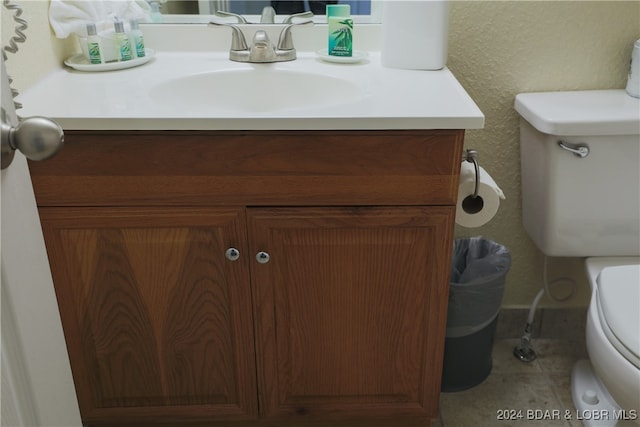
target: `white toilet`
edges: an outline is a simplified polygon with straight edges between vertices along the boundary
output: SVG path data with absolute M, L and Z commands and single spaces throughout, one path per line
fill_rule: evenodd
M 523 214 L 524 227 L 539 249 L 548 256 L 585 257 L 592 293 L 587 319 L 586 342 L 590 361 L 578 361 L 572 373 L 572 397 L 578 412 L 569 414 L 587 426 L 623 426 L 640 424 L 640 99 L 631 97 L 623 90 L 604 90 L 518 94 L 514 106 L 522 118 L 520 130 Z

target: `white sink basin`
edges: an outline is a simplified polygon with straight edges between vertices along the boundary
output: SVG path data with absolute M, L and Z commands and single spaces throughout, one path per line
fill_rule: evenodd
M 151 97 L 154 102 L 177 107 L 183 111 L 204 114 L 214 112 L 269 112 L 327 107 L 354 102 L 364 95 L 360 86 L 354 82 L 345 79 L 309 72 L 262 67 L 253 68 L 231 69 L 189 75 L 157 84 L 151 88 Z

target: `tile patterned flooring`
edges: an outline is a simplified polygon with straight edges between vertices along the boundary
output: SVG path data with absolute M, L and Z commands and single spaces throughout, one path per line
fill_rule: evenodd
M 571 400 L 570 381 L 571 370 L 575 361 L 587 358 L 584 343 L 557 339 L 533 339 L 532 346 L 538 357 L 533 362 L 527 363 L 517 360 L 512 354 L 513 349 L 518 343 L 520 339 L 497 339 L 494 344 L 492 372 L 484 382 L 468 390 L 452 393 L 442 393 L 440 399 L 440 418 L 432 422 L 432 427 L 488 427 L 497 426 L 582 427 L 581 421 L 564 419 L 567 410 L 575 417 L 575 408 Z M 497 415 L 504 410 L 522 411 L 523 418 L 518 420 L 500 420 Z M 552 416 L 554 411 L 559 411 L 560 419 L 538 419 L 547 409 Z M 527 418 L 527 410 L 543 410 L 533 414 Z

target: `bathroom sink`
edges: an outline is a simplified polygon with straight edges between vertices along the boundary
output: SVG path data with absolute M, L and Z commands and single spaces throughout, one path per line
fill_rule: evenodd
M 349 64 L 324 61 L 315 51 L 298 51 L 298 58 L 294 61 L 266 64 L 235 63 L 230 61 L 226 39 L 222 51 L 196 51 L 178 52 L 157 50 L 153 60 L 141 66 L 101 73 L 62 69 L 20 94 L 21 116 L 49 116 L 66 129 L 205 130 L 233 130 L 442 129 L 476 129 L 483 126 L 484 120 L 482 113 L 448 69 L 427 72 L 382 67 L 379 51 L 369 52 L 367 59 L 357 63 Z
M 234 69 L 194 74 L 159 83 L 152 87 L 150 96 L 154 102 L 179 108 L 182 111 L 195 113 L 228 112 L 253 112 L 257 113 L 327 107 L 352 102 L 362 97 L 363 91 L 357 83 L 341 78 L 303 71 L 258 67 L 249 69 Z

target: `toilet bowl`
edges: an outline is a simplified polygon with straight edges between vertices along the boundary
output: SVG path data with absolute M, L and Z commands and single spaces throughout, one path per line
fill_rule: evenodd
M 577 410 L 576 416 L 580 418 L 585 426 L 590 427 L 636 426 L 640 424 L 640 258 L 590 258 L 585 261 L 592 291 L 587 317 L 586 338 L 589 360 L 579 361 L 574 368 L 572 374 L 572 397 Z
M 640 99 L 628 96 L 624 90 L 522 93 L 516 97 L 515 108 L 522 117 L 520 129 L 523 223 L 525 230 L 539 249 L 548 256 L 584 257 L 592 293 L 587 315 L 586 340 L 589 360 L 579 361 L 572 371 L 572 395 L 577 411 L 572 418 L 580 420 L 586 427 L 640 426 L 640 166 Z

